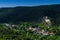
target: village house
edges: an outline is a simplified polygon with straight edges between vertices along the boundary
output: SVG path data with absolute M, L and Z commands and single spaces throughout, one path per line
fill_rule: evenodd
M 52 36 L 55 34 L 53 32 L 49 32 L 49 35 Z
M 19 27 L 17 25 L 6 23 L 4 23 L 7 27 L 11 29 L 15 27 Z

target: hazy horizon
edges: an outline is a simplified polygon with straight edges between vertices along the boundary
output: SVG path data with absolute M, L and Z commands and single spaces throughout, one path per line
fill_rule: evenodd
M 45 5 L 49 5 L 56 4 L 60 4 L 60 0 L 0 0 L 0 7 L 10 7 L 23 6 L 34 6 Z

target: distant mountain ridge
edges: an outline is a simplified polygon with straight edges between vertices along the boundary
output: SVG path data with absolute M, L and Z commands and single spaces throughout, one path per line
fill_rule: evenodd
M 27 7 L 21 7 L 23 6 L 19 7 L 21 6 L 15 7 L 4 8 L 0 8 L 0 23 L 5 23 L 5 22 L 9 23 L 10 22 L 14 23 L 18 23 L 22 21 L 25 22 L 41 22 L 42 18 L 42 17 L 46 16 L 50 17 L 53 22 L 54 20 L 54 23 L 60 24 L 60 4 L 55 4 L 57 5 L 43 5 L 39 6 Z

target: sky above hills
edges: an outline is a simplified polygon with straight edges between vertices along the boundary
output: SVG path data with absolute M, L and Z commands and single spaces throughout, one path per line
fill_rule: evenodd
M 32 6 L 43 5 L 56 4 L 60 4 L 60 0 L 0 0 L 0 7 L 8 7 L 21 6 Z

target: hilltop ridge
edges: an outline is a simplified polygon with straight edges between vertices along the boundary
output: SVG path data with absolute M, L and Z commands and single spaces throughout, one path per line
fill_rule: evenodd
M 60 4 L 55 4 L 57 5 L 44 5 L 38 6 L 28 7 L 24 6 L 26 7 L 20 6 L 14 7 L 10 7 L 6 8 L 8 7 L 4 8 L 0 8 L 0 23 L 5 23 L 5 22 L 9 23 L 10 22 L 14 23 L 18 23 L 22 21 L 25 22 L 41 22 L 42 18 L 42 17 L 46 16 L 50 17 L 52 21 L 54 21 L 55 24 L 60 24 Z

